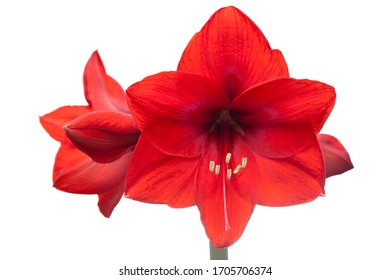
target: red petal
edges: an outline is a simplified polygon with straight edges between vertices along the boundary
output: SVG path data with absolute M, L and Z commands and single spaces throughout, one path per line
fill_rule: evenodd
M 85 96 L 88 102 L 91 106 L 93 110 L 105 110 L 129 113 L 126 98 L 124 91 L 118 83 L 114 79 L 107 75 L 103 64 L 97 51 L 95 51 L 90 58 L 86 65 L 84 72 L 84 86 Z
M 81 116 L 68 124 L 65 128 L 66 133 L 70 140 L 82 151 L 89 155 L 94 160 L 101 163 L 114 161 L 118 159 L 123 155 L 133 149 L 139 137 L 140 133 L 136 126 L 133 118 L 131 114 L 127 114 L 107 111 L 96 111 Z
M 92 110 L 87 106 L 65 106 L 57 109 L 41 117 L 40 118 L 40 123 L 49 134 L 53 138 L 58 141 L 61 141 L 65 135 L 63 128 L 69 122 L 83 114 L 90 112 Z
M 58 152 L 56 157 L 53 174 L 53 181 L 56 188 L 62 191 L 81 194 L 102 194 L 112 192 L 117 189 L 121 189 L 123 193 L 125 175 L 131 158 L 131 154 L 127 154 L 118 160 L 111 163 L 103 164 L 94 162 L 92 159 L 77 149 L 68 139 L 64 139 Z
M 123 184 L 121 184 L 121 185 L 109 192 L 97 195 L 99 196 L 99 200 L 98 204 L 100 212 L 106 217 L 109 218 L 111 215 L 114 209 L 119 202 L 123 195 L 124 191 Z
M 208 131 L 212 122 L 220 111 L 228 105 L 228 98 L 208 79 L 200 76 L 176 72 L 167 72 L 151 76 L 146 78 L 142 81 L 131 86 L 127 90 L 130 106 L 139 127 L 146 139 L 164 153 L 175 156 L 192 157 L 199 156 L 203 151 Z
M 201 219 L 207 235 L 210 241 L 215 247 L 220 248 L 228 247 L 234 244 L 241 236 L 247 224 L 254 209 L 255 204 L 244 199 L 232 188 L 227 190 L 226 195 L 226 204 L 228 221 L 230 226 L 230 230 L 225 230 L 224 211 L 224 204 L 222 199 L 219 198 L 223 196 L 221 188 L 217 188 L 212 194 L 211 196 L 203 196 L 202 199 L 197 202 L 198 207 L 201 214 Z M 201 195 L 202 190 L 197 190 L 197 194 Z
M 201 219 L 206 231 L 206 233 L 212 243 L 217 247 L 227 247 L 231 245 L 239 239 L 243 232 L 254 208 L 255 202 L 255 189 L 260 187 L 260 178 L 257 163 L 249 148 L 243 139 L 239 135 L 235 134 L 232 138 L 231 158 L 229 163 L 225 162 L 225 157 L 221 158 L 221 154 L 217 135 L 211 135 L 206 151 L 203 155 L 197 172 L 196 195 L 196 201 L 201 214 Z M 232 172 L 238 165 L 242 163 L 242 157 L 246 157 L 248 161 L 247 166 L 241 169 L 236 175 L 233 172 L 229 180 L 228 169 Z M 221 166 L 221 168 L 218 174 L 210 170 L 210 160 L 218 160 L 214 163 Z
M 317 136 L 323 155 L 325 163 L 326 169 L 326 176 L 328 177 L 341 174 L 353 168 L 353 165 L 351 161 L 350 157 L 348 153 L 342 144 L 334 137 L 330 135 L 324 134 L 319 134 Z
M 313 141 L 305 150 L 289 158 L 281 159 L 272 159 L 258 156 L 257 161 L 260 168 L 262 182 L 261 186 L 258 190 L 257 197 L 257 203 L 261 205 L 272 206 L 286 206 L 304 203 L 313 200 L 324 193 L 325 174 L 324 165 L 320 149 L 318 145 L 317 141 Z
M 281 78 L 255 87 L 245 92 L 234 100 L 231 105 L 232 113 L 233 118 L 242 126 L 250 146 L 255 150 L 258 155 L 275 158 L 281 158 L 291 156 L 302 150 L 309 143 L 314 140 L 315 136 L 322 127 L 325 121 L 329 115 L 335 103 L 335 95 L 334 88 L 330 86 L 319 82 L 307 80 L 297 80 L 289 78 Z
M 163 203 L 175 208 L 179 208 L 191 206 L 195 205 L 194 198 L 194 180 L 195 173 L 199 159 L 195 158 L 186 158 L 169 156 L 161 152 L 152 145 L 141 136 L 136 148 L 132 162 L 127 175 L 125 195 L 135 200 L 150 203 Z
M 239 10 L 233 7 L 228 7 L 219 10 L 213 15 L 202 29 L 191 40 L 185 50 L 179 63 L 178 70 L 190 73 L 198 74 L 213 78 L 221 83 L 228 94 L 232 98 L 246 89 L 261 82 L 278 77 L 288 77 L 288 70 L 283 56 L 280 51 L 271 49 L 267 40 L 255 23 Z

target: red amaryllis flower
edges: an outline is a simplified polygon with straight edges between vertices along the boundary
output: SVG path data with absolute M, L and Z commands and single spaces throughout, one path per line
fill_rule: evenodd
M 136 126 L 127 104 L 124 92 L 120 85 L 112 78 L 106 74 L 103 64 L 96 50 L 86 65 L 84 73 L 84 84 L 85 96 L 88 106 L 66 106 L 59 108 L 52 112 L 40 117 L 40 122 L 51 137 L 60 142 L 61 146 L 56 156 L 53 173 L 53 183 L 57 189 L 67 192 L 81 194 L 98 194 L 99 200 L 98 204 L 100 211 L 104 216 L 109 217 L 124 193 L 124 180 L 132 155 L 133 148 L 139 136 L 139 131 Z M 65 126 L 72 138 L 79 138 L 81 143 L 84 134 L 90 134 L 90 130 L 82 128 L 87 124 L 92 126 L 96 123 L 104 123 L 109 126 L 114 119 L 116 128 L 118 123 L 126 126 L 126 132 L 128 136 L 128 141 L 125 146 L 122 142 L 121 150 L 114 159 L 107 163 L 103 152 L 99 153 L 94 160 L 86 154 L 80 151 L 65 135 L 63 127 Z M 107 139 L 101 140 L 96 137 L 88 140 L 88 146 L 102 145 L 109 149 L 113 148 Z M 86 153 L 92 148 L 85 150 L 82 143 L 78 147 Z M 98 132 L 104 134 L 104 129 Z M 118 147 L 118 143 L 115 143 L 114 147 Z
M 283 206 L 309 202 L 324 193 L 325 171 L 322 152 L 316 137 L 332 109 L 335 101 L 334 88 L 321 82 L 289 78 L 286 64 L 281 53 L 271 49 L 260 29 L 246 16 L 233 6 L 217 11 L 198 34 L 194 36 L 184 52 L 177 72 L 166 72 L 151 76 L 129 87 L 127 92 L 131 109 L 142 133 L 127 175 L 126 196 L 136 200 L 152 203 L 165 203 L 173 207 L 183 207 L 197 205 L 201 214 L 201 219 L 210 240 L 216 247 L 226 247 L 234 243 L 242 234 L 256 204 L 272 206 Z

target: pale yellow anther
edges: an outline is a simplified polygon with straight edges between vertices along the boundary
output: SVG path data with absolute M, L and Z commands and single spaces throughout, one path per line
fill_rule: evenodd
M 229 164 L 231 159 L 232 154 L 231 153 L 227 153 L 226 155 L 226 159 L 225 160 L 227 164 Z
M 215 167 L 215 162 L 214 161 L 210 161 L 209 166 L 210 173 L 211 172 L 213 172 Z
M 220 167 L 222 167 L 220 165 L 216 165 L 215 168 L 215 175 L 219 175 L 220 171 Z
M 232 175 L 232 169 L 227 169 L 227 179 L 230 180 Z
M 242 158 L 241 168 L 245 168 L 247 164 L 247 158 L 245 157 Z
M 242 167 L 240 164 L 236 166 L 233 172 L 233 174 L 236 174 L 234 175 L 238 174 L 238 173 Z

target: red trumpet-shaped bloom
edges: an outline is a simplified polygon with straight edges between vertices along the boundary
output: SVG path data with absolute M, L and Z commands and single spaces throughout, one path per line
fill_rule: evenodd
M 102 64 L 96 52 L 87 65 L 85 75 L 86 98 L 89 106 L 63 107 L 41 118 L 42 124 L 52 137 L 61 142 L 54 169 L 54 185 L 61 190 L 78 193 L 99 193 L 99 206 L 104 215 L 109 216 L 123 193 L 134 200 L 151 203 L 164 203 L 172 207 L 197 206 L 208 237 L 215 247 L 227 247 L 237 241 L 243 232 L 256 204 L 270 206 L 285 206 L 308 202 L 324 194 L 325 177 L 343 173 L 352 168 L 348 153 L 337 139 L 329 135 L 318 135 L 335 103 L 335 92 L 333 87 L 317 81 L 290 78 L 284 58 L 280 51 L 271 49 L 262 32 L 248 17 L 234 7 L 218 10 L 193 38 L 185 49 L 176 71 L 160 73 L 149 77 L 127 88 L 128 103 L 133 116 L 127 108 L 122 90 L 114 80 L 106 75 Z M 65 125 L 65 135 L 61 129 Z
M 246 16 L 233 6 L 217 11 L 200 31 L 192 39 L 184 52 L 176 72 L 164 72 L 146 78 L 127 89 L 130 107 L 142 133 L 127 175 L 125 195 L 136 200 L 152 203 L 165 203 L 173 207 L 183 207 L 195 205 L 199 208 L 203 225 L 210 240 L 216 247 L 227 247 L 234 243 L 242 234 L 256 204 L 272 206 L 285 206 L 308 202 L 324 194 L 325 171 L 323 155 L 316 137 L 335 104 L 335 88 L 317 81 L 292 79 L 288 77 L 287 66 L 280 51 L 271 49 L 260 29 Z
M 84 73 L 84 84 L 85 96 L 88 106 L 65 106 L 57 109 L 52 112 L 40 117 L 40 122 L 51 137 L 60 142 L 61 146 L 56 156 L 53 173 L 53 183 L 56 188 L 63 191 L 80 194 L 98 194 L 99 200 L 98 206 L 104 216 L 109 217 L 123 195 L 125 177 L 133 152 L 133 148 L 139 137 L 139 131 L 128 108 L 124 92 L 120 85 L 106 73 L 98 52 L 94 52 L 86 65 Z M 127 127 L 121 130 L 126 137 L 127 143 L 118 143 L 115 139 L 115 157 L 109 159 L 109 164 L 104 154 L 104 146 L 112 152 L 112 147 L 107 139 L 101 140 L 91 136 L 90 129 L 83 129 L 87 126 L 99 126 L 102 122 L 106 126 L 106 130 L 101 130 L 97 133 L 105 135 L 110 128 L 110 123 L 114 122 L 113 129 L 118 129 L 118 122 Z M 88 155 L 97 145 L 101 151 L 94 155 L 94 160 Z M 64 132 L 64 125 L 70 138 L 78 143 L 78 149 L 68 138 Z M 91 138 L 86 141 L 82 141 L 87 137 Z

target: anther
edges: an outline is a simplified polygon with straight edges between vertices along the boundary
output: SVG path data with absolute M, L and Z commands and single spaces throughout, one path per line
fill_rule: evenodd
M 227 164 L 229 164 L 231 159 L 232 154 L 231 153 L 227 153 L 226 155 L 226 159 L 225 160 Z
M 232 175 L 232 169 L 227 169 L 227 179 L 230 180 Z
M 241 168 L 245 168 L 247 164 L 247 158 L 245 157 L 242 158 Z
M 215 167 L 215 162 L 214 161 L 210 161 L 209 166 L 210 173 L 211 172 L 213 172 Z
M 234 175 L 238 174 L 238 173 L 242 167 L 240 164 L 236 166 L 233 172 L 233 174 L 236 174 Z
M 215 175 L 219 175 L 220 171 L 220 165 L 216 165 L 215 168 Z

